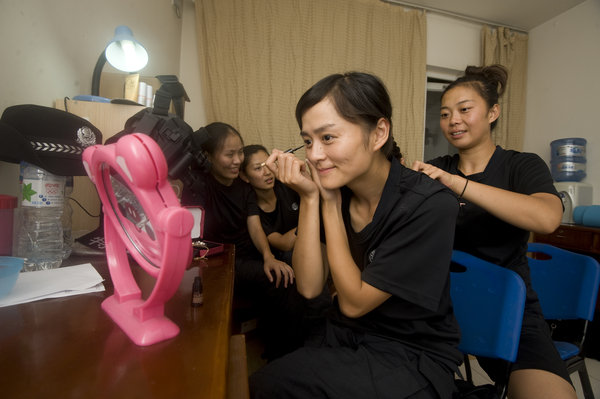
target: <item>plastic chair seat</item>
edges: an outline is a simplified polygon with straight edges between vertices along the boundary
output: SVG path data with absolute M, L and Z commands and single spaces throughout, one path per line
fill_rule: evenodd
M 560 355 L 561 359 L 566 360 L 574 356 L 577 356 L 580 352 L 580 348 L 576 345 L 568 342 L 560 341 L 554 341 L 554 344 Z

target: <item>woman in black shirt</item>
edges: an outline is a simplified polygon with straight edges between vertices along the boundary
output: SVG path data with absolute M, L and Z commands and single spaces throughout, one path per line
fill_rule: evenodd
M 548 168 L 538 155 L 507 150 L 495 145 L 491 134 L 500 114 L 498 100 L 504 90 L 508 76 L 505 68 L 499 65 L 484 67 L 468 67 L 464 75 L 448 86 L 442 94 L 440 124 L 447 140 L 459 150 L 457 155 L 440 157 L 426 163 L 415 162 L 413 169 L 421 171 L 446 185 L 459 197 L 460 209 L 457 219 L 454 248 L 515 271 L 523 278 L 527 289 L 527 297 L 517 360 L 512 366 L 508 383 L 508 397 L 519 399 L 576 398 L 565 366 L 554 346 L 536 294 L 532 288 L 526 254 L 530 231 L 548 235 L 557 228 L 562 216 L 562 207 Z M 493 380 L 504 380 L 507 368 L 503 361 L 479 358 L 479 363 Z
M 202 143 L 201 148 L 210 164 L 208 170 L 195 170 L 195 182 L 183 188 L 181 205 L 201 205 L 205 211 L 204 238 L 211 241 L 235 244 L 235 297 L 252 303 L 258 312 L 259 320 L 259 329 L 265 345 L 265 357 L 272 358 L 279 356 L 301 345 L 304 339 L 301 328 L 303 315 L 302 300 L 296 289 L 293 269 L 287 264 L 275 258 L 261 225 L 255 192 L 250 185 L 239 178 L 240 167 L 244 158 L 242 137 L 238 131 L 226 123 L 214 122 L 194 132 L 196 141 Z
M 257 204 L 260 209 L 261 224 L 274 253 L 277 258 L 291 265 L 291 255 L 296 239 L 296 231 L 298 222 L 299 202 L 299 196 L 295 191 L 278 181 L 273 174 L 264 164 L 269 155 L 264 146 L 260 145 L 246 145 L 244 149 L 244 160 L 241 166 L 240 177 L 254 188 L 257 196 Z
M 354 72 L 328 76 L 317 83 L 302 96 L 296 108 L 296 115 L 306 147 L 307 163 L 290 154 L 274 150 L 266 164 L 279 180 L 293 188 L 300 196 L 298 234 L 292 255 L 298 291 L 308 299 L 319 295 L 330 274 L 336 289 L 335 302 L 320 339 L 273 362 L 250 377 L 251 396 L 259 398 L 450 398 L 454 389 L 454 374 L 463 356 L 458 352 L 459 330 L 452 309 L 449 287 L 449 270 L 457 205 L 452 193 L 439 183 L 400 165 L 399 151 L 392 136 L 391 103 L 383 83 L 373 75 Z M 326 248 L 321 252 L 322 240 Z

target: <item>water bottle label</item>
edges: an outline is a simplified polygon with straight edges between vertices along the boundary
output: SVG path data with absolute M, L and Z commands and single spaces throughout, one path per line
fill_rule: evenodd
M 556 154 L 558 156 L 574 156 L 585 157 L 586 155 L 586 148 L 585 146 L 577 145 L 566 145 L 558 146 Z
M 60 180 L 51 179 L 39 180 L 33 180 L 24 178 L 22 186 L 22 206 L 37 207 L 63 207 L 64 203 L 64 183 Z
M 568 172 L 585 171 L 586 169 L 586 164 L 582 163 L 568 162 L 557 163 L 556 170 L 559 172 Z

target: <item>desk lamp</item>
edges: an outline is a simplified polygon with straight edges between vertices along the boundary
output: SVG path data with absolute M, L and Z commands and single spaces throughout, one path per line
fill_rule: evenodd
M 100 77 L 103 68 L 107 60 L 114 67 L 119 70 L 126 72 L 136 72 L 145 67 L 148 61 L 148 54 L 146 50 L 138 41 L 134 39 L 132 31 L 126 26 L 118 26 L 115 30 L 115 35 L 102 52 L 99 57 L 93 72 L 91 96 L 99 96 Z
M 136 345 L 147 346 L 174 337 L 179 333 L 179 327 L 164 315 L 164 303 L 171 298 L 178 288 L 186 268 L 192 260 L 191 233 L 195 218 L 190 211 L 181 207 L 178 199 L 167 179 L 167 162 L 158 144 L 146 134 L 134 133 L 122 137 L 116 143 L 89 147 L 83 153 L 83 163 L 88 175 L 96 186 L 103 208 L 107 262 L 114 287 L 114 294 L 103 301 L 101 306 Z M 128 253 L 156 282 L 149 296 L 143 300 L 141 291 L 134 278 L 129 264 Z

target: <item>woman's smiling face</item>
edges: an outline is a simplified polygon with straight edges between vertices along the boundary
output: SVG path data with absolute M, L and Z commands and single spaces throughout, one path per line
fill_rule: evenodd
M 372 153 L 368 151 L 368 139 L 362 126 L 348 121 L 341 117 L 329 98 L 325 98 L 305 112 L 302 117 L 302 130 L 301 135 L 306 145 L 306 155 L 319 174 L 320 182 L 324 188 L 331 189 L 342 187 L 366 172 L 371 161 Z
M 216 151 L 215 154 L 209 154 L 208 157 L 212 165 L 211 172 L 217 181 L 224 185 L 231 185 L 234 179 L 238 177 L 240 169 L 240 166 L 244 158 L 242 141 L 238 135 L 234 133 L 230 133 L 225 140 L 221 149 Z
M 485 100 L 475 89 L 465 85 L 459 85 L 447 91 L 442 98 L 440 117 L 440 126 L 447 140 L 454 146 L 460 149 L 472 147 L 482 142 L 490 139 L 491 129 L 490 125 L 499 115 L 499 107 L 497 104 L 489 109 Z

